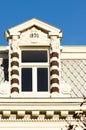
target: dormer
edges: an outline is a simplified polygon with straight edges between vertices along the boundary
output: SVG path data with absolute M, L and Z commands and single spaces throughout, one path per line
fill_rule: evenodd
M 5 32 L 5 38 L 8 40 L 9 46 L 0 47 L 0 130 L 16 130 L 18 129 L 25 130 L 29 129 L 34 130 L 47 130 L 45 129 L 54 130 L 69 130 L 73 129 L 78 130 L 86 130 L 86 46 L 60 46 L 60 42 L 62 38 L 62 34 L 61 30 L 36 19 L 33 19 L 10 29 Z
M 50 97 L 55 96 L 53 97 L 58 97 L 59 93 L 60 79 L 61 75 L 60 74 L 60 42 L 62 38 L 62 34 L 61 30 L 45 23 L 39 20 L 35 19 L 31 19 L 31 20 L 7 30 L 5 33 L 5 36 L 9 43 L 9 70 L 10 68 L 9 78 L 11 89 L 11 95 L 13 95 L 21 97 L 21 96 L 28 97 Z

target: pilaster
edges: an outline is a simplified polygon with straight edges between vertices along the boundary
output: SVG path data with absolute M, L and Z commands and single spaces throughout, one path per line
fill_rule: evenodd
M 53 96 L 57 97 L 59 93 L 60 81 L 60 37 L 59 39 L 58 35 L 54 34 L 50 34 L 50 41 L 51 39 L 50 47 L 51 45 L 50 50 L 50 88 L 51 96 Z
M 19 36 L 18 35 L 14 35 L 13 34 L 12 39 L 11 38 L 9 42 L 10 50 L 10 66 L 11 70 L 9 71 L 11 71 L 10 76 L 11 92 L 11 93 L 15 93 L 13 92 L 19 93 L 19 57 L 18 44 L 18 40 Z

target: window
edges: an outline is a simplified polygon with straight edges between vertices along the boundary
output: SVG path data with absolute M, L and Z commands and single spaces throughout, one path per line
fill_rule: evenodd
M 32 68 L 22 68 L 22 91 L 32 91 Z
M 37 83 L 37 91 L 48 91 L 48 81 L 47 83 L 48 79 L 48 69 L 46 68 L 37 68 L 37 78 L 38 76 Z
M 21 90 L 21 92 L 37 93 L 44 92 L 42 93 L 47 92 L 48 92 L 49 88 L 49 53 L 48 49 L 43 49 L 39 50 L 41 49 L 33 50 L 34 49 L 24 50 L 22 48 L 21 53 L 21 87 L 22 85 Z
M 47 62 L 47 51 L 43 50 L 38 50 L 40 51 L 34 50 L 30 50 L 28 51 L 27 49 L 26 51 L 22 51 L 22 62 L 30 62 L 28 63 L 33 62 Z

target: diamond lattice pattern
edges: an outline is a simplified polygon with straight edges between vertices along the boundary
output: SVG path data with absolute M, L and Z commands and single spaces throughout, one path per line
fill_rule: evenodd
M 86 98 L 86 60 L 78 59 L 80 60 L 73 60 L 75 59 L 70 60 L 66 59 L 68 60 L 61 60 L 61 82 L 64 82 L 71 86 L 71 97 L 81 97 L 85 96 Z
M 1 65 L 0 68 L 0 84 L 4 82 L 5 78 L 4 80 L 4 69 Z

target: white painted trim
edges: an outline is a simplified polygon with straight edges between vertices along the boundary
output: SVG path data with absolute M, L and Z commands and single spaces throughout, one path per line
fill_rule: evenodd
M 52 130 L 68 130 L 66 129 L 62 129 L 60 128 L 65 128 L 66 125 L 67 127 L 68 123 L 65 121 L 57 121 L 59 122 L 55 121 L 56 122 L 52 121 L 48 122 L 50 121 L 47 122 L 46 120 L 44 121 L 39 120 L 41 121 L 36 121 L 32 120 L 34 121 L 27 120 L 26 122 L 21 121 L 17 122 L 18 121 L 12 122 L 1 122 L 0 125 L 0 130 L 18 130 L 16 129 L 21 130 L 29 130 L 27 129 L 34 130 L 49 130 L 47 129 Z
M 72 59 L 70 60 L 77 59 L 86 59 L 86 53 L 61 53 L 61 59 Z
M 50 57 L 50 62 L 55 61 L 59 62 L 59 59 L 56 57 L 52 57 L 51 59 Z
M 52 74 L 50 77 L 50 79 L 56 78 L 59 79 L 59 76 L 56 74 Z
M 19 67 L 15 65 L 14 64 L 11 68 L 11 70 L 16 69 L 14 70 L 19 70 Z
M 50 66 L 50 71 L 54 70 L 55 69 L 59 71 L 60 70 L 59 67 L 58 67 L 54 65 L 51 67 Z
M 20 32 L 35 25 L 36 26 L 43 29 L 44 30 L 48 31 L 49 32 L 53 32 L 57 34 L 58 34 L 62 31 L 61 30 L 48 24 L 37 19 L 34 18 L 21 24 L 11 28 L 7 31 L 5 32 L 5 36 L 7 39 L 8 35 L 14 34 L 17 34 L 18 36 L 18 32 Z M 9 31 L 9 34 L 8 33 Z
M 19 62 L 19 58 L 15 57 L 14 58 L 13 56 L 12 61 L 16 61 Z
M 29 48 L 25 48 L 27 47 L 23 48 L 23 46 L 20 51 L 20 59 L 21 59 L 21 54 L 22 50 L 46 50 L 47 52 L 48 61 L 46 62 L 31 63 L 25 62 L 27 63 L 22 63 L 21 60 L 20 60 L 20 68 L 27 68 L 32 68 L 32 92 L 22 92 L 21 89 L 22 88 L 20 88 L 20 92 L 16 97 L 18 96 L 19 97 L 32 97 L 30 98 L 35 97 L 50 97 L 49 88 L 50 84 L 49 83 L 49 77 L 48 78 L 48 92 L 37 92 L 37 68 L 48 68 L 48 74 L 49 72 L 49 48 L 44 47 L 42 48 L 38 47 L 40 48 L 31 48 L 33 47 Z M 21 83 L 21 69 L 20 70 L 20 87 L 22 86 Z M 14 96 L 15 97 L 15 95 L 12 95 L 12 98 Z M 49 73 L 48 75 L 49 76 Z
M 19 87 L 18 83 L 14 83 L 11 85 L 11 89 L 12 88 L 16 86 L 18 89 Z
M 16 98 L 23 98 L 21 97 L 26 98 L 35 98 L 33 97 L 38 98 L 49 98 L 50 96 L 50 92 L 35 92 L 31 91 L 33 92 L 20 92 L 20 93 L 16 95 L 15 93 L 15 95 L 11 95 L 11 97 Z
M 83 53 L 86 53 L 86 46 L 61 46 L 61 52 L 64 53 L 69 53 L 67 52 L 74 53 L 74 52 L 77 53 L 81 53 L 79 52 Z
M 51 86 L 51 88 L 55 87 L 59 88 L 59 84 L 57 83 L 52 83 Z
M 13 74 L 11 77 L 12 80 L 14 78 L 19 79 L 19 75 Z
M 4 111 L 6 110 L 15 111 L 13 110 L 22 111 L 20 110 L 28 111 L 32 111 L 30 110 L 37 111 L 47 111 L 45 110 L 54 111 L 58 111 L 56 112 L 65 111 L 78 111 L 83 110 L 81 111 L 86 111 L 86 103 L 84 103 L 84 104 L 81 108 L 80 105 L 83 101 L 83 99 L 75 98 L 76 99 L 72 98 L 61 98 L 59 97 L 58 99 L 53 97 L 49 98 L 51 97 L 47 98 L 49 97 L 42 97 L 42 99 L 39 95 L 39 98 L 27 98 L 23 97 L 23 98 L 18 97 L 4 98 L 5 99 L 1 98 L 0 101 L 0 111 L 2 111 L 4 107 Z M 40 94 L 41 96 L 41 93 Z M 47 96 L 47 93 L 46 94 Z
M 65 97 L 61 98 L 40 98 L 42 97 L 38 98 L 33 98 L 35 97 L 31 98 L 26 97 L 28 98 L 23 98 L 23 96 L 21 101 L 21 98 L 16 97 L 18 98 L 16 98 L 0 98 L 0 106 L 2 104 L 3 106 L 3 104 L 7 105 L 7 103 L 13 103 L 11 104 L 20 103 L 20 104 L 23 103 L 21 104 L 28 103 L 33 103 L 34 105 L 34 102 L 40 104 L 38 103 L 61 103 L 65 104 L 66 103 L 70 103 L 72 105 L 80 105 L 82 101 L 83 103 L 84 99 L 82 98 L 66 98 L 68 97 L 64 98 Z M 83 107 L 86 105 L 86 103 L 85 103 Z M 54 104 L 50 104 L 52 105 Z
M 86 46 L 63 46 L 61 49 L 61 59 L 86 59 Z
M 0 53 L 2 51 L 6 51 L 4 52 L 9 51 L 9 46 L 0 46 Z
M 38 79 L 37 74 L 37 67 L 33 67 L 32 70 L 32 90 L 33 94 L 35 92 L 37 92 L 37 77 Z
M 20 67 L 21 66 L 23 68 L 31 68 L 36 66 L 38 68 L 43 68 L 41 67 L 46 68 L 46 66 L 49 66 L 49 63 L 48 62 L 44 63 L 43 61 L 43 63 L 41 62 L 39 63 L 21 63 Z

